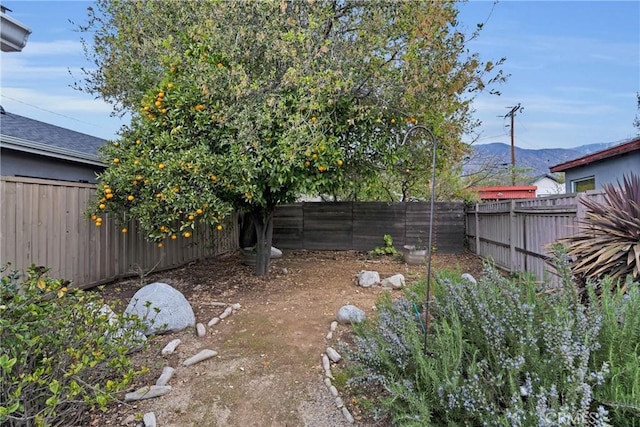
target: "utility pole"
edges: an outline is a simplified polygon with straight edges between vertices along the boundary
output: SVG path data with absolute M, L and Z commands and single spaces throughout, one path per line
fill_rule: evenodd
M 516 106 L 510 107 L 506 107 L 512 109 L 503 117 L 505 118 L 510 117 L 511 123 L 510 127 L 511 141 L 511 170 L 512 186 L 515 186 L 516 179 L 515 168 L 515 160 L 514 137 L 514 119 L 515 115 L 518 111 L 522 112 L 524 108 L 523 108 L 519 102 Z

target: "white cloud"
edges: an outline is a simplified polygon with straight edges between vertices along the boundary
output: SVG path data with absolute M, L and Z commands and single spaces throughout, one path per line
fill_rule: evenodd
M 21 56 L 28 57 L 36 57 L 58 55 L 62 55 L 66 56 L 73 55 L 83 55 L 82 45 L 80 41 L 68 40 L 57 40 L 53 41 L 43 42 L 33 41 L 29 41 L 21 53 Z
M 5 101 L 19 102 L 37 108 L 44 110 L 49 110 L 58 113 L 71 114 L 76 113 L 80 115 L 84 115 L 89 111 L 94 114 L 98 114 L 103 113 L 108 116 L 113 109 L 110 105 L 99 99 L 94 99 L 89 95 L 80 93 L 69 89 L 69 94 L 62 94 L 46 93 L 38 90 L 13 87 L 3 87 L 0 95 L 4 105 Z
M 3 82 L 12 81 L 19 81 L 23 83 L 30 78 L 38 81 L 65 78 L 69 78 L 69 70 L 77 72 L 81 72 L 80 67 L 74 67 L 55 65 L 42 65 L 32 61 L 26 61 L 21 58 L 13 58 L 3 59 L 1 69 Z

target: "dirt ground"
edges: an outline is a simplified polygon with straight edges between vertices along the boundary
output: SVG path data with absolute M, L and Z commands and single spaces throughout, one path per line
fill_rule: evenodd
M 384 278 L 401 272 L 409 283 L 426 276 L 426 266 L 412 266 L 389 259 L 372 258 L 357 252 L 331 252 L 285 251 L 283 258 L 272 261 L 269 276 L 261 278 L 253 276 L 253 268 L 242 265 L 240 254 L 233 254 L 192 264 L 178 269 L 152 274 L 142 280 L 132 279 L 108 285 L 103 291 L 107 299 L 127 302 L 142 285 L 163 280 L 182 292 L 193 307 L 197 322 L 206 324 L 225 309 L 214 303 L 241 303 L 242 309 L 208 329 L 205 337 L 198 339 L 194 329 L 153 337 L 147 350 L 135 354 L 135 362 L 149 367 L 149 373 L 138 379 L 132 389 L 154 384 L 165 365 L 177 369 L 170 383 L 173 391 L 162 397 L 130 403 L 116 402 L 104 413 L 92 413 L 91 426 L 137 426 L 144 413 L 153 411 L 160 427 L 274 426 L 340 427 L 348 425 L 325 384 L 320 355 L 329 345 L 337 349 L 340 336 L 348 332 L 348 327 L 340 326 L 330 341 L 326 336 L 339 308 L 346 304 L 354 304 L 372 316 L 374 303 L 383 290 L 379 287 L 365 289 L 355 285 L 355 275 L 362 270 L 376 270 Z M 479 275 L 482 267 L 479 259 L 472 254 L 450 255 L 436 254 L 432 261 L 432 270 L 447 269 Z M 218 351 L 218 356 L 190 367 L 182 367 L 180 362 L 206 348 Z M 354 425 L 369 426 L 376 425 L 362 415 L 346 396 L 342 396 L 357 421 Z M 175 337 L 183 341 L 173 355 L 163 357 L 160 350 Z

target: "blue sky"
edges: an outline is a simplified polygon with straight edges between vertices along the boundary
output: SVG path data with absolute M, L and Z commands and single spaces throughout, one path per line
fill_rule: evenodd
M 501 96 L 480 95 L 475 101 L 476 117 L 482 120 L 477 143 L 510 142 L 509 121 L 504 118 L 510 107 L 520 103 L 524 110 L 515 116 L 515 146 L 535 149 L 553 147 L 567 148 L 592 143 L 619 141 L 636 135 L 632 122 L 637 112 L 635 95 L 640 89 L 640 1 L 528 1 L 504 0 L 495 5 L 490 1 L 473 1 L 460 5 L 459 25 L 471 31 L 478 22 L 487 21 L 479 38 L 470 43 L 469 48 L 479 53 L 484 60 L 495 60 L 505 56 L 504 72 L 511 75 L 508 82 L 500 86 Z M 84 57 L 80 43 L 80 35 L 67 20 L 85 23 L 88 1 L 17 1 L 3 0 L 2 4 L 12 10 L 9 15 L 29 26 L 33 31 L 22 53 L 2 53 L 0 64 L 0 102 L 6 111 L 107 139 L 115 138 L 117 131 L 127 120 L 110 116 L 111 107 L 90 95 L 71 89 L 75 79 L 82 76 L 79 68 L 92 66 Z

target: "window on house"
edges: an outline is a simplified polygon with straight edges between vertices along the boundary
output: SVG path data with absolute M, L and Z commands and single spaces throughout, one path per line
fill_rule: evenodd
M 595 177 L 590 177 L 584 179 L 576 180 L 572 181 L 573 192 L 584 192 L 590 190 L 594 190 L 595 188 Z

